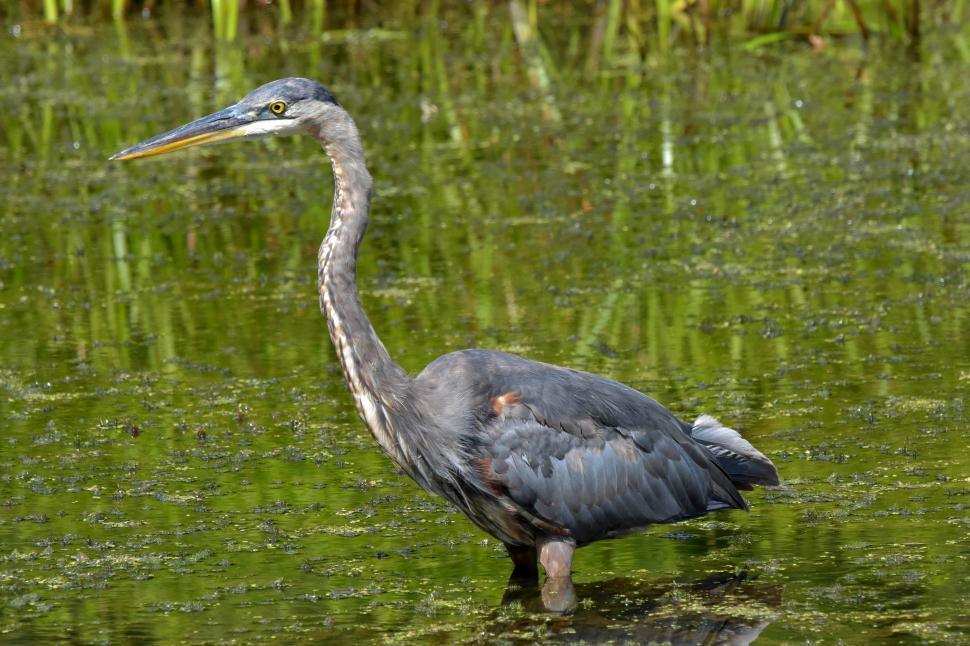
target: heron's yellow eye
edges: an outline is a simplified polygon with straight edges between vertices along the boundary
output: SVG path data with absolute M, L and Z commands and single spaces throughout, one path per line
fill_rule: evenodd
M 280 115 L 284 113 L 286 109 L 286 103 L 279 101 L 275 101 L 269 106 L 272 113 L 276 115 Z

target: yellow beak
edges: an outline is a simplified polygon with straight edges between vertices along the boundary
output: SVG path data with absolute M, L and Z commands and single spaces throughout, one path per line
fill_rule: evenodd
M 245 126 L 257 120 L 252 113 L 242 111 L 235 105 L 218 112 L 208 115 L 165 133 L 155 136 L 119 152 L 112 156 L 110 160 L 130 160 L 163 154 L 190 147 L 227 141 L 249 136 Z

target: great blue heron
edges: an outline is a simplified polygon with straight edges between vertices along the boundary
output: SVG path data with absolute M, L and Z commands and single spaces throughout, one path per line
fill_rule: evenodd
M 658 523 L 671 523 L 726 508 L 748 509 L 738 490 L 779 483 L 774 464 L 737 433 L 706 414 L 685 423 L 653 399 L 616 381 L 495 351 L 467 350 L 449 353 L 433 361 L 416 377 L 409 376 L 389 355 L 362 309 L 356 284 L 356 259 L 367 224 L 372 183 L 355 122 L 325 87 L 309 79 L 287 78 L 263 85 L 232 106 L 121 151 L 111 159 L 124 160 L 152 156 L 192 146 L 263 136 L 308 134 L 321 143 L 332 164 L 335 186 L 330 224 L 318 254 L 319 299 L 335 349 L 360 416 L 383 451 L 419 485 L 451 502 L 479 527 L 505 544 L 516 571 L 536 573 L 538 557 L 549 579 L 570 578 L 575 547 Z

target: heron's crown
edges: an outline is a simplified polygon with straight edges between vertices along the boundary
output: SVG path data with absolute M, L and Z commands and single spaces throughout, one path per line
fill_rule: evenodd
M 289 105 L 305 100 L 312 100 L 335 105 L 339 105 L 338 101 L 328 89 L 318 82 L 304 78 L 292 77 L 280 79 L 267 83 L 252 91 L 241 100 L 239 104 L 263 106 L 272 101 L 282 101 Z

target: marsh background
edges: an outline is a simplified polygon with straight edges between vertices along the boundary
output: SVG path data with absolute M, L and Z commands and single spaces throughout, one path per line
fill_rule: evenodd
M 970 579 L 968 423 L 970 260 L 970 35 L 963 2 L 537 2 L 253 3 L 71 2 L 1 2 L 0 277 L 0 640 L 67 638 L 85 642 L 330 638 L 366 640 L 695 639 L 759 633 L 763 641 L 968 641 L 965 595 Z M 314 264 L 332 193 L 328 165 L 315 143 L 296 139 L 219 147 L 125 165 L 105 163 L 118 149 L 230 103 L 265 81 L 290 74 L 324 81 L 359 121 L 377 188 L 359 273 L 365 306 L 391 354 L 411 372 L 446 351 L 475 346 L 506 350 L 611 376 L 657 397 L 683 417 L 709 412 L 738 428 L 778 464 L 785 486 L 751 493 L 752 513 L 725 513 L 583 548 L 575 564 L 580 607 L 569 617 L 541 613 L 532 590 L 505 590 L 510 567 L 501 546 L 395 470 L 357 419 L 316 305 Z

